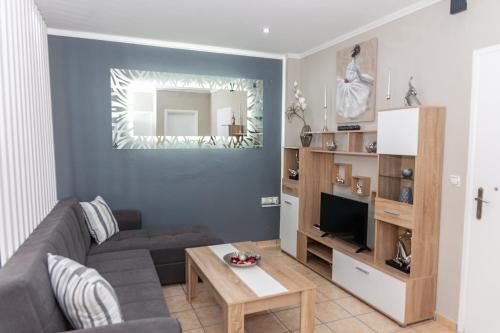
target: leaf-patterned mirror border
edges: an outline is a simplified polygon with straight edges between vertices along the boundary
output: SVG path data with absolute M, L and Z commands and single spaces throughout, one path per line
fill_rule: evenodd
M 111 87 L 112 138 L 113 148 L 118 149 L 186 149 L 249 148 L 259 148 L 263 146 L 263 81 L 239 78 L 160 72 L 114 68 L 110 69 Z M 199 136 L 133 136 L 133 124 L 128 108 L 128 88 L 135 81 L 145 81 L 161 87 L 176 88 L 195 88 L 229 90 L 233 89 L 247 92 L 247 135 L 243 137 Z

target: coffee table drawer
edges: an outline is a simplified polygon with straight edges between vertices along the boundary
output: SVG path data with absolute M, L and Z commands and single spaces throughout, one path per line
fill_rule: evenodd
M 341 252 L 333 250 L 333 265 L 332 280 L 339 285 L 391 317 L 401 323 L 404 323 L 405 315 L 406 293 L 406 283 L 382 272 L 373 267 L 360 262 Z

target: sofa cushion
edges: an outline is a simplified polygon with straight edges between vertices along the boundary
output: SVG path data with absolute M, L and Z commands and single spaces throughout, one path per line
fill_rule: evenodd
M 92 202 L 81 202 L 87 225 L 91 235 L 98 244 L 101 244 L 115 234 L 119 232 L 118 224 L 111 210 L 102 197 L 98 196 Z
M 123 317 L 126 321 L 131 320 L 147 318 L 168 316 L 169 314 L 163 295 L 159 280 L 152 260 L 148 250 L 129 250 L 125 251 L 96 254 L 87 257 L 87 266 L 96 269 L 113 287 L 118 297 Z
M 53 290 L 60 306 L 65 314 L 67 319 L 71 322 L 73 328 L 79 329 L 97 327 L 120 323 L 124 321 L 122 315 L 118 298 L 112 286 L 94 269 L 86 267 L 70 259 L 56 255 L 48 254 L 48 269 Z
M 0 271 L 0 332 L 52 332 L 63 331 L 70 328 L 70 326 L 58 305 L 53 293 L 47 269 L 47 253 L 62 255 L 81 263 L 85 262 L 86 254 L 90 245 L 89 234 L 85 235 L 85 226 L 81 225 L 81 220 L 75 207 L 79 203 L 76 197 L 60 201 L 4 266 Z
M 148 230 L 146 229 L 121 231 L 100 245 L 95 244 L 91 246 L 89 254 L 93 254 L 111 252 L 132 249 L 149 249 L 155 265 L 159 265 L 185 261 L 185 249 L 188 248 L 212 245 L 224 242 L 216 236 L 205 226 L 193 226 L 188 227 L 179 228 L 168 230 Z

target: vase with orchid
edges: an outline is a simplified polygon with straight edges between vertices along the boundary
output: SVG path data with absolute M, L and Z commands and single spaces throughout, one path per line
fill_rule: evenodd
M 300 135 L 301 142 L 303 147 L 309 147 L 312 140 L 311 127 L 306 124 L 305 117 L 305 111 L 307 107 L 306 100 L 297 82 L 295 80 L 294 85 L 294 96 L 295 100 L 287 109 L 286 113 L 288 120 L 292 120 L 295 116 L 302 120 L 303 126 Z

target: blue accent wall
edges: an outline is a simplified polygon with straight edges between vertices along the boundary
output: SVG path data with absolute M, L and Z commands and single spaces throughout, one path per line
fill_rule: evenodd
M 76 195 L 83 200 L 93 199 L 97 195 L 103 196 L 113 209 L 134 208 L 142 210 L 144 228 L 164 228 L 200 224 L 208 225 L 227 241 L 277 239 L 279 227 L 279 208 L 260 208 L 260 197 L 280 195 L 280 151 L 282 86 L 282 60 L 190 51 L 65 37 L 49 36 L 49 48 L 58 191 L 59 198 Z M 110 71 L 112 67 L 157 71 L 240 77 L 264 80 L 264 147 L 260 149 L 222 150 L 116 150 L 111 147 Z

